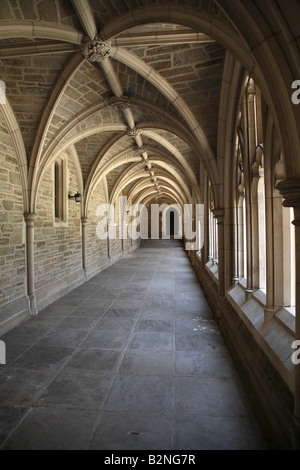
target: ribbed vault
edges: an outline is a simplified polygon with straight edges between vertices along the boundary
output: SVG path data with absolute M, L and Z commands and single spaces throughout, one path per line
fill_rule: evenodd
M 178 202 L 201 201 L 201 183 L 204 170 L 210 179 L 216 208 L 224 198 L 220 192 L 224 168 L 219 153 L 218 130 L 222 124 L 220 109 L 221 88 L 227 87 L 224 67 L 226 50 L 232 53 L 257 80 L 278 119 L 283 118 L 281 104 L 287 100 L 286 90 L 279 86 L 272 97 L 270 83 L 266 90 L 265 76 L 277 70 L 271 53 L 262 68 L 259 30 L 255 39 L 250 34 L 256 30 L 252 18 L 258 13 L 254 4 L 249 12 L 238 2 L 214 1 L 182 1 L 169 2 L 135 1 L 117 2 L 82 0 L 47 2 L 17 2 L 6 0 L 7 8 L 2 8 L 0 14 L 0 75 L 6 76 L 8 112 L 15 119 L 14 141 L 24 174 L 24 202 L 28 212 L 34 212 L 41 180 L 49 165 L 61 154 L 67 152 L 74 160 L 79 176 L 78 185 L 83 191 L 82 217 L 87 214 L 90 198 L 99 181 L 106 179 L 110 200 L 125 194 L 135 197 L 145 184 L 153 189 L 153 197 L 164 194 Z M 285 159 L 287 163 L 293 150 L 292 140 L 297 133 L 287 130 Z M 241 29 L 242 20 L 248 16 L 249 20 L 247 29 Z M 139 181 L 133 191 L 132 172 Z M 294 174 L 298 171 L 294 164 L 286 169 Z M 278 127 L 285 133 L 285 122 Z M 267 42 L 263 52 L 269 52 Z M 232 13 L 235 8 L 238 16 Z

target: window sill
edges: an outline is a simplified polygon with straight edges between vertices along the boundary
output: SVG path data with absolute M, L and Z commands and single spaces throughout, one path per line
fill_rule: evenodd
M 292 320 L 292 314 L 284 308 L 277 312 L 271 320 L 265 323 L 265 318 L 264 305 L 262 301 L 262 291 L 257 291 L 248 299 L 246 299 L 245 288 L 240 282 L 226 292 L 226 298 L 250 331 L 272 362 L 275 367 L 280 373 L 292 391 L 293 389 L 292 371 L 294 367 L 291 358 L 293 351 L 292 346 L 295 336 L 294 324 Z
M 284 327 L 290 334 L 295 335 L 295 327 L 296 329 L 295 320 L 295 309 L 288 307 L 283 307 L 274 314 L 274 319 Z M 259 289 L 253 291 L 253 295 L 252 297 L 261 307 L 265 308 L 267 301 L 266 291 Z M 237 284 L 244 290 L 244 296 L 247 286 L 247 279 L 243 277 Z M 246 298 L 245 301 L 246 303 Z
M 68 221 L 61 220 L 59 219 L 55 219 L 53 222 L 53 227 L 58 228 L 64 228 L 68 227 Z

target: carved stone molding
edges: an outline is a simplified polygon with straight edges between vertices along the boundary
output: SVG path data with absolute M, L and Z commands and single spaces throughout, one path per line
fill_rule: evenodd
M 91 62 L 99 62 L 109 57 L 109 56 L 111 52 L 111 43 L 109 42 L 104 42 L 99 39 L 95 39 L 84 44 L 82 48 L 82 52 L 85 58 Z
M 121 110 L 126 109 L 130 107 L 130 100 L 128 96 L 124 95 L 120 96 L 122 97 L 117 97 L 115 96 L 110 99 L 110 103 L 113 108 L 117 110 Z
M 127 131 L 127 135 L 130 137 L 136 137 L 141 134 L 141 130 L 136 128 L 136 127 L 132 128 L 128 128 Z
M 137 155 L 142 156 L 143 156 L 144 153 L 147 152 L 147 148 L 143 146 L 144 147 L 139 147 L 135 146 L 134 149 L 137 154 Z

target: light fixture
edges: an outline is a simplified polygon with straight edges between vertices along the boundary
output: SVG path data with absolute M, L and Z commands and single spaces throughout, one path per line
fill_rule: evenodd
M 75 198 L 75 201 L 78 202 L 82 202 L 82 197 L 80 193 L 78 192 L 73 196 L 72 197 L 69 193 L 68 197 L 69 199 L 74 198 Z

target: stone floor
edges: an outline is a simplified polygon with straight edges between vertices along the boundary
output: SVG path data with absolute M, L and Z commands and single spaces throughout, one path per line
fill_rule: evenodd
M 0 338 L 6 342 L 7 364 L 0 366 L 0 449 L 73 449 L 138 450 L 265 449 L 266 443 L 253 415 L 234 367 L 187 257 L 178 241 L 149 241 L 133 254 L 121 260 L 89 281 Z

